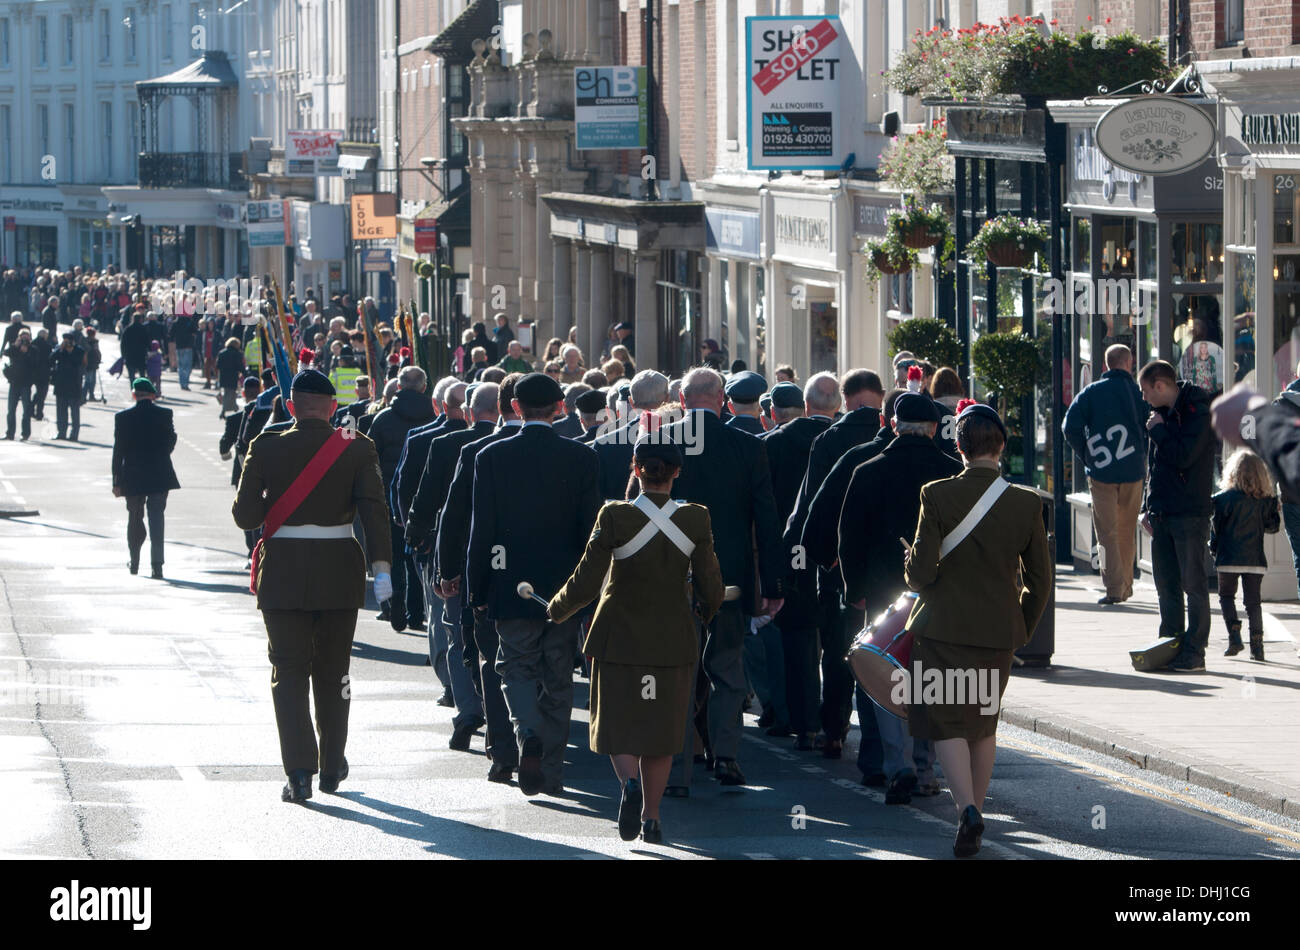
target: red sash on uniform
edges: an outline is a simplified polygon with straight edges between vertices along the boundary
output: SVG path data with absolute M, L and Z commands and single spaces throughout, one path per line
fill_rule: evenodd
M 346 448 L 350 440 L 343 429 L 336 429 L 280 498 L 274 504 L 265 519 L 262 537 L 258 541 L 252 553 L 249 588 L 251 593 L 257 594 L 257 575 L 265 541 L 272 537 L 303 502 Z

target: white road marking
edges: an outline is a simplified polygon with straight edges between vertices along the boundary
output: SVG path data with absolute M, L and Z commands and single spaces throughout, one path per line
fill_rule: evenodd
M 174 767 L 179 774 L 182 780 L 186 782 L 206 782 L 206 778 L 197 766 L 187 766 L 175 765 Z

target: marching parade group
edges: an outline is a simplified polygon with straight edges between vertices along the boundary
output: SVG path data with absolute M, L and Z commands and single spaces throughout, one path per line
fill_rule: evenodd
M 1053 570 L 1039 493 L 1001 478 L 1007 426 L 992 407 L 966 398 L 958 373 L 901 352 L 884 374 L 863 368 L 814 375 L 800 386 L 791 367 L 778 367 L 775 382 L 726 360 L 714 340 L 703 343 L 699 364 L 677 379 L 636 365 L 632 327 L 617 323 L 592 370 L 574 341 L 550 340 L 532 364 L 503 314 L 491 335 L 478 323 L 447 356 L 455 371 L 434 381 L 420 364 L 430 345 L 427 316 L 384 323 L 371 299 L 298 302 L 267 292 L 250 313 L 210 313 L 134 278 L 73 274 L 73 281 L 124 289 L 117 322 L 135 406 L 116 415 L 112 490 L 127 500 L 131 573 L 149 537 L 154 577 L 162 578 L 166 493 L 179 487 L 169 459 L 177 438 L 171 412 L 160 407 L 162 345 L 185 390 L 195 359 L 222 406 L 221 456 L 233 460 L 234 522 L 244 531 L 251 585 L 266 625 L 287 802 L 301 802 L 346 780 L 350 653 L 370 574 L 383 619 L 397 630 L 424 629 L 440 705 L 455 708 L 450 748 L 466 752 L 482 728 L 491 782 L 517 785 L 524 795 L 562 795 L 576 673 L 589 678 L 590 750 L 609 756 L 621 790 L 617 824 L 623 840 L 663 841 L 660 808 L 675 754 L 703 763 L 722 786 L 746 785 L 739 761 L 744 712 L 759 704 L 758 726 L 801 751 L 841 759 L 856 701 L 862 784 L 884 788 L 887 805 L 940 794 L 936 759 L 958 813 L 954 855 L 977 854 L 996 747 L 997 712 L 1016 652 L 1030 640 L 1050 598 Z M 1202 514 L 1171 507 L 1171 483 L 1186 495 L 1189 477 L 1208 498 L 1209 399 L 1158 360 L 1132 378 L 1132 354 L 1119 345 L 1106 353 L 1107 375 L 1078 397 L 1063 429 L 1087 465 L 1096 503 L 1118 528 L 1098 532 L 1112 555 L 1103 603 L 1120 604 L 1131 595 L 1132 551 L 1122 523 L 1150 474 L 1143 520 L 1171 549 L 1157 570 L 1163 620 L 1183 647 L 1171 669 L 1202 669 L 1209 608 L 1200 611 L 1178 519 Z M 887 700 L 849 660 L 889 616 L 908 642 L 913 680 L 991 683 L 990 691 L 915 693 L 904 704 Z M 1267 518 L 1268 467 L 1233 461 L 1234 509 L 1214 518 L 1217 537 L 1234 550 L 1220 576 L 1244 575 L 1254 650 L 1259 570 L 1231 561 L 1254 552 L 1247 522 Z M 1288 471 L 1300 439 L 1259 396 L 1234 392 L 1224 399 L 1221 436 L 1250 414 L 1274 437 L 1260 449 L 1274 471 Z M 1131 422 L 1138 453 L 1105 509 L 1106 479 L 1089 435 L 1114 421 Z M 5 338 L 12 438 L 15 406 L 32 398 L 11 371 L 33 344 L 17 309 Z M 84 324 L 64 336 L 68 378 L 86 374 Z M 297 373 L 287 367 L 284 342 L 293 345 Z M 46 289 L 64 276 L 41 274 Z

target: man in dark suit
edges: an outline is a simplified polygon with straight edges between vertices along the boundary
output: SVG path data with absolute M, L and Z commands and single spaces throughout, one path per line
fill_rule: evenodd
M 514 387 L 521 374 L 509 374 L 498 385 L 498 412 L 503 424 L 489 435 L 467 443 L 460 451 L 445 502 L 438 516 L 434 563 L 436 571 L 435 581 L 443 598 L 448 599 L 461 595 L 471 525 L 475 457 L 483 447 L 519 433 L 523 423 L 513 409 Z M 492 763 L 488 775 L 488 781 L 508 784 L 518 763 L 518 752 L 496 665 L 499 644 L 495 623 L 486 617 L 476 617 L 462 595 L 462 639 L 467 651 L 473 650 L 481 660 L 477 672 L 487 725 L 486 753 Z
M 777 614 L 783 605 L 783 554 L 767 456 L 763 442 L 743 430 L 724 425 L 719 416 L 726 399 L 721 373 L 703 367 L 686 374 L 680 391 L 687 417 L 661 429 L 661 439 L 681 446 L 686 463 L 674 485 L 673 497 L 708 507 L 724 584 L 740 588 L 740 598 L 726 601 L 709 625 L 702 664 L 709 681 L 708 729 L 718 780 L 725 785 L 745 785 L 745 778 L 737 763 L 741 730 L 741 711 L 747 692 L 743 658 L 746 611 L 760 616 Z
M 546 599 L 558 591 L 580 561 L 602 500 L 597 489 L 598 464 L 591 448 L 557 436 L 549 424 L 564 396 L 557 382 L 543 373 L 524 375 L 515 385 L 513 407 L 524 421 L 519 435 L 485 447 L 475 458 L 471 534 L 466 564 L 466 599 L 473 609 L 496 623 L 500 641 L 497 667 L 519 743 L 519 787 L 527 795 L 561 792 L 563 763 L 571 716 L 573 659 L 579 647 L 581 624 L 575 618 L 559 625 L 548 622 L 544 606 L 518 596 L 517 585 L 526 580 Z M 519 475 L 527 471 L 527 490 L 522 490 Z
M 725 422 L 728 426 L 737 427 L 756 436 L 762 436 L 766 431 L 761 418 L 760 400 L 767 388 L 766 381 L 762 375 L 752 371 L 743 371 L 732 374 L 725 384 L 725 392 L 733 416 Z
M 904 566 L 906 550 L 900 542 L 914 533 L 920 508 L 921 486 L 962 473 L 962 463 L 942 452 L 932 439 L 942 418 L 939 406 L 924 393 L 905 393 L 896 400 L 891 425 L 896 436 L 879 455 L 854 469 L 839 518 L 838 551 L 845 602 L 868 617 L 878 616 L 905 591 Z M 922 739 L 913 744 L 904 721 L 876 706 L 875 717 L 883 745 L 883 768 L 890 781 L 886 794 L 886 804 L 907 804 L 913 794 L 936 795 L 940 791 L 933 774 L 933 748 Z
M 799 538 L 783 539 L 788 564 L 785 604 L 771 625 L 771 632 L 764 628 L 757 637 L 747 638 L 747 657 L 756 672 L 751 643 L 765 639 L 769 689 L 778 694 L 774 719 L 759 724 L 771 726 L 769 735 L 809 737 L 816 734 L 819 691 L 818 668 L 818 628 L 820 617 L 815 568 L 797 548 Z M 771 473 L 779 523 L 784 525 L 791 515 L 806 472 L 810 450 L 816 439 L 831 426 L 833 415 L 840 406 L 839 382 L 829 372 L 812 376 L 803 392 L 794 383 L 782 382 L 772 388 L 773 415 L 779 426 L 764 437 Z
M 146 537 L 145 516 L 147 512 L 153 579 L 161 579 L 164 560 L 164 514 L 168 492 L 180 488 L 170 457 L 177 440 L 172 411 L 156 406 L 157 390 L 146 377 L 133 381 L 132 390 L 136 405 L 115 414 L 112 462 L 112 488 L 114 497 L 126 497 L 128 516 L 129 571 L 135 575 L 138 570 L 140 552 Z
M 629 420 L 616 428 L 613 421 L 615 414 L 610 412 L 611 422 L 605 423 L 611 430 L 597 437 L 591 444 L 599 460 L 599 491 L 604 500 L 624 500 L 631 473 L 633 452 L 642 413 L 656 411 L 668 398 L 668 378 L 655 370 L 643 370 L 634 377 L 628 388 Z
M 406 540 L 424 566 L 435 598 L 429 602 L 442 610 L 436 620 L 447 643 L 445 658 L 452 702 L 457 710 L 449 747 L 458 751 L 468 751 L 471 736 L 484 722 L 482 702 L 477 690 L 476 680 L 466 662 L 462 620 L 462 599 L 459 593 L 443 598 L 436 577 L 436 560 L 433 553 L 438 516 L 446 500 L 462 447 L 492 434 L 497 413 L 498 385 L 490 383 L 474 383 L 467 388 L 464 410 L 468 427 L 454 430 L 445 429 L 429 442 L 424 469 L 406 519 Z M 432 633 L 430 639 L 431 661 L 437 648 Z M 453 412 L 450 398 L 447 412 Z

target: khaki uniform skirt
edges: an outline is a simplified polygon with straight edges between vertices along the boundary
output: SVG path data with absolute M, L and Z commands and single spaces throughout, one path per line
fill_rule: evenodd
M 681 751 L 684 739 L 688 708 L 693 699 L 694 666 L 667 666 L 627 665 L 592 659 L 590 749 L 597 754 L 620 754 L 652 756 L 670 755 Z
M 1006 688 L 1014 651 L 981 647 L 922 638 L 914 638 L 912 653 L 912 673 L 915 678 L 918 663 L 921 683 L 913 682 L 908 713 L 909 732 L 913 738 L 931 740 L 961 738 L 973 741 L 995 736 L 1002 695 Z M 927 683 L 937 683 L 938 701 L 918 702 Z M 981 692 L 990 702 L 981 702 Z M 959 671 L 963 674 L 960 678 L 954 675 Z

